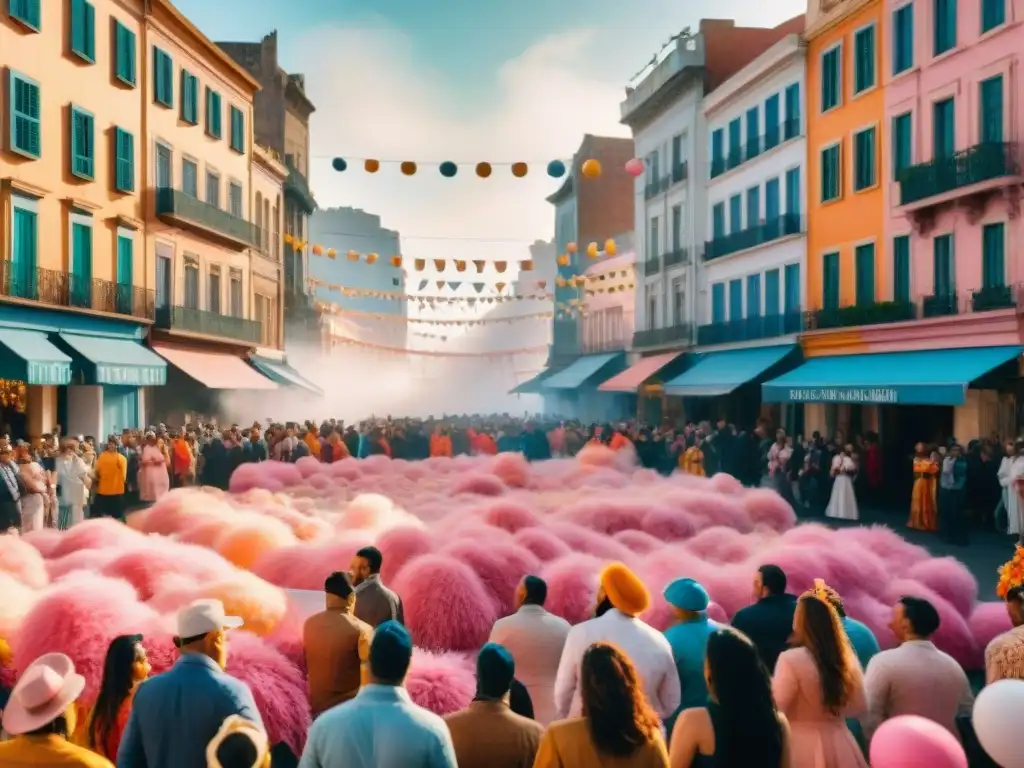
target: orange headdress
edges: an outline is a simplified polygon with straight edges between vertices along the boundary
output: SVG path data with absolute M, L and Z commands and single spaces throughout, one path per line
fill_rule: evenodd
M 1014 557 L 998 569 L 999 577 L 996 592 L 1001 599 L 1005 599 L 1008 593 L 1013 589 L 1024 586 L 1024 547 L 1018 544 L 1015 549 Z

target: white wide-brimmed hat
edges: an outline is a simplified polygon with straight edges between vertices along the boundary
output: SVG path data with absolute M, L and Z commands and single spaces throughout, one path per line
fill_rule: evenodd
M 255 747 L 257 755 L 254 765 L 261 766 L 265 763 L 269 749 L 268 738 L 260 727 L 238 715 L 231 715 L 225 719 L 218 732 L 208 745 L 207 750 L 207 768 L 222 768 L 217 754 L 225 739 L 235 734 L 243 734 L 250 739 Z
M 10 699 L 3 714 L 3 729 L 11 735 L 19 735 L 35 731 L 47 725 L 63 714 L 72 703 L 76 701 L 85 688 L 86 682 L 84 677 L 76 673 L 73 661 L 66 654 L 50 653 L 42 656 L 30 665 L 23 673 L 11 693 Z

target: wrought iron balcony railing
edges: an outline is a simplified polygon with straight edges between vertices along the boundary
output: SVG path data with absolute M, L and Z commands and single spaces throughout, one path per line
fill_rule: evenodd
M 141 320 L 153 320 L 155 310 L 155 291 L 105 280 L 85 277 L 61 271 L 20 265 L 4 259 L 0 264 L 0 295 L 7 297 L 42 303 L 56 307 L 91 310 L 130 317 Z
M 672 184 L 670 176 L 667 175 L 649 182 L 645 186 L 645 199 L 649 200 L 667 190 Z
M 286 194 L 291 196 L 299 202 L 304 212 L 308 215 L 313 213 L 317 209 L 317 204 L 304 174 L 296 168 L 292 155 L 288 154 L 285 158 L 285 164 L 288 169 L 288 174 L 284 183 L 284 190 Z
M 165 306 L 156 309 L 156 327 L 164 329 L 220 337 L 253 344 L 259 344 L 261 339 L 261 323 L 257 321 L 180 306 Z
M 688 265 L 691 263 L 689 249 L 680 247 L 669 252 L 664 255 L 664 265 L 666 269 L 673 266 L 680 265 Z
M 658 273 L 661 269 L 661 256 L 649 256 L 644 263 L 644 272 L 645 276 L 650 276 Z
M 1014 142 L 994 142 L 979 144 L 948 156 L 936 157 L 929 161 L 908 167 L 899 172 L 900 204 L 906 206 L 991 180 L 1020 174 L 1019 145 Z
M 682 347 L 692 343 L 693 329 L 690 324 L 678 324 L 662 328 L 635 331 L 633 338 L 633 348 L 639 348 L 677 344 Z
M 671 175 L 672 184 L 680 183 L 688 178 L 688 161 L 684 160 L 673 164 Z
M 939 293 L 924 297 L 922 301 L 922 316 L 925 318 L 931 318 L 955 315 L 959 313 L 958 293 L 954 292 L 948 293 Z
M 713 239 L 705 243 L 704 260 L 708 261 L 738 252 L 770 243 L 781 238 L 799 234 L 805 231 L 803 216 L 795 214 L 786 214 L 746 229 Z
M 225 242 L 239 249 L 259 247 L 260 243 L 257 228 L 251 223 L 211 204 L 197 199 L 179 190 L 167 187 L 156 189 L 156 215 L 178 226 L 189 229 Z
M 997 286 L 989 286 L 975 290 L 971 292 L 971 309 L 975 312 L 981 312 L 1014 308 L 1018 306 L 1018 297 L 1014 286 L 999 285 Z
M 697 345 L 702 346 L 760 340 L 798 333 L 803 330 L 803 314 L 797 311 L 789 313 L 747 318 L 735 321 L 720 322 L 703 325 L 697 328 Z
M 747 142 L 737 147 L 730 147 L 724 157 L 712 158 L 710 177 L 714 178 L 755 158 L 775 147 L 800 135 L 800 118 L 791 118 L 771 127 L 762 135 L 748 138 Z
M 805 312 L 804 320 L 804 330 L 811 331 L 911 321 L 917 318 L 917 307 L 913 302 L 891 301 L 879 302 Z

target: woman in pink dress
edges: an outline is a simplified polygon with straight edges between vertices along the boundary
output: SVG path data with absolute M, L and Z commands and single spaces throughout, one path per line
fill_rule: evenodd
M 809 592 L 799 599 L 794 618 L 794 639 L 798 646 L 782 653 L 777 662 L 772 687 L 776 703 L 790 723 L 792 765 L 802 768 L 869 768 L 864 756 L 844 719 L 862 715 L 867 707 L 862 670 L 837 613 L 824 596 Z
M 150 431 L 145 434 L 145 441 L 140 454 L 139 481 L 140 500 L 144 502 L 155 502 L 169 490 L 170 484 L 167 455 L 160 445 L 154 432 Z

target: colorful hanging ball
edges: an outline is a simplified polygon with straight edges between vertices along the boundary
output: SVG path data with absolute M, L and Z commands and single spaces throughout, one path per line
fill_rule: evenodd
M 378 170 L 379 172 L 380 164 L 379 160 L 373 159 L 367 159 L 364 163 L 364 167 L 366 172 L 371 173 L 376 173 Z
M 563 161 L 559 160 L 551 160 L 547 167 L 547 172 L 550 177 L 555 178 L 560 178 L 564 176 L 566 172 L 566 167 Z
M 371 264 L 375 263 L 378 259 L 378 255 L 375 253 L 370 253 L 366 255 L 366 263 Z
M 490 163 L 485 162 L 481 162 L 476 165 L 475 171 L 478 177 L 483 178 L 487 178 L 491 176 L 492 172 L 492 167 Z
M 625 165 L 625 171 L 630 175 L 634 177 L 642 176 L 645 172 L 645 164 L 643 160 L 639 158 L 631 158 Z
M 566 247 L 567 252 L 570 254 L 575 254 L 578 249 L 576 242 L 570 242 Z
M 600 177 L 602 170 L 600 162 L 597 160 L 592 158 L 586 160 L 581 167 L 581 172 L 584 177 L 592 179 Z
M 598 246 L 596 242 L 592 242 L 588 244 L 586 251 L 587 255 L 590 259 L 596 259 L 598 255 L 599 251 Z
M 353 261 L 358 261 L 359 257 L 359 252 L 355 250 L 349 250 L 347 253 L 348 260 Z
M 332 166 L 335 171 L 340 172 L 344 172 L 347 168 L 347 163 L 345 159 L 340 157 L 335 157 L 332 161 Z
M 452 178 L 456 176 L 458 169 L 456 163 L 449 161 L 441 162 L 439 170 L 442 176 L 446 178 Z
M 512 164 L 511 171 L 514 177 L 519 178 L 525 177 L 528 173 L 528 165 L 523 162 L 517 162 Z
M 323 254 L 323 248 L 319 244 L 315 244 L 312 248 L 312 254 L 319 256 Z
M 414 175 L 417 171 L 417 164 L 412 161 L 403 161 L 400 165 L 400 169 L 402 174 L 408 176 Z
M 398 268 L 402 267 L 402 256 L 396 255 L 391 257 L 390 262 L 393 267 Z
M 608 256 L 615 256 L 617 252 L 617 245 L 613 239 L 609 239 L 605 241 L 604 248 L 605 254 Z
M 568 255 L 562 254 L 557 257 L 557 262 L 559 266 L 568 266 L 570 260 Z

